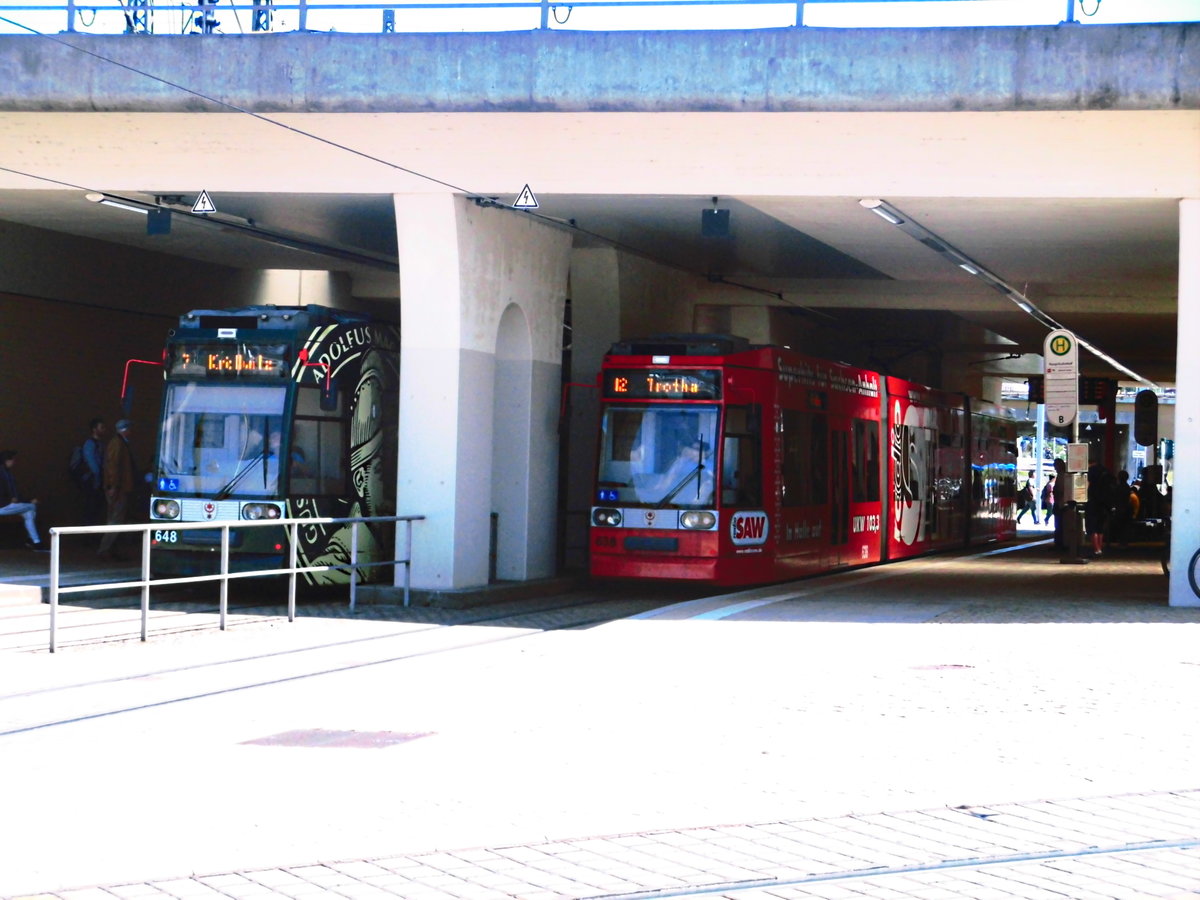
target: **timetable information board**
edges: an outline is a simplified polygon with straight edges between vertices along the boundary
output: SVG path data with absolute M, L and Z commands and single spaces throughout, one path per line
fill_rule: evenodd
M 1044 345 L 1044 398 L 1047 421 L 1054 426 L 1065 426 L 1074 423 L 1078 410 L 1079 375 L 1078 370 L 1078 345 L 1073 333 L 1058 328 L 1047 335 Z

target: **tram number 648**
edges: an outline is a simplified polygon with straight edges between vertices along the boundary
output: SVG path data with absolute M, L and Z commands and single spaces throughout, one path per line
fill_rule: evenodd
M 155 530 L 153 533 L 153 541 L 156 543 L 176 543 L 179 539 L 179 532 L 175 530 Z

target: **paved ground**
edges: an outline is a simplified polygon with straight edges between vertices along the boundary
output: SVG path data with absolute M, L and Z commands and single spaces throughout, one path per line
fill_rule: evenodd
M 471 614 L 372 607 L 352 617 L 342 608 L 312 607 L 293 623 L 243 610 L 224 633 L 182 627 L 212 616 L 164 608 L 148 643 L 96 643 L 98 631 L 129 628 L 129 611 L 63 608 L 92 639 L 44 652 L 45 606 L 12 602 L 0 612 L 0 786 L 0 896 L 104 897 L 577 898 L 727 897 L 732 898 L 1177 898 L 1200 895 L 1200 610 L 1166 607 L 1166 582 L 1152 553 L 1131 551 L 1082 566 L 1063 566 L 1041 545 L 1003 553 L 924 560 L 714 598 L 616 588 L 581 617 L 572 597 L 543 599 L 537 612 L 469 622 Z M 602 613 L 619 619 L 569 629 Z

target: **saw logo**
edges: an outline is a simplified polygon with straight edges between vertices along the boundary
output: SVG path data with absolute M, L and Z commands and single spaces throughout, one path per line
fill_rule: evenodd
M 730 534 L 732 541 L 735 545 L 755 545 L 765 543 L 769 534 L 769 521 L 765 512 L 738 512 L 731 518 L 730 527 Z

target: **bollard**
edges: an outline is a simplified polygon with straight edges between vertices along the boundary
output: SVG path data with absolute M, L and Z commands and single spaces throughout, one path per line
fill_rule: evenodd
M 1081 540 L 1079 512 L 1078 504 L 1072 502 L 1066 505 L 1063 511 L 1063 532 L 1065 549 L 1059 563 L 1068 564 L 1084 564 L 1088 561 L 1081 557 L 1079 551 Z

